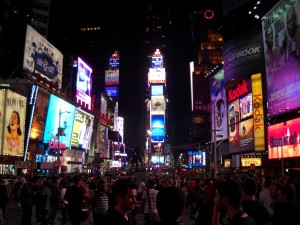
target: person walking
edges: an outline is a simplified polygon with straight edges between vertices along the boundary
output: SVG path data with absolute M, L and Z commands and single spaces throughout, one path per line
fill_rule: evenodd
M 6 209 L 8 202 L 8 195 L 7 188 L 5 184 L 3 179 L 1 177 L 0 180 L 0 207 L 2 210 L 2 215 L 4 219 L 5 215 Z

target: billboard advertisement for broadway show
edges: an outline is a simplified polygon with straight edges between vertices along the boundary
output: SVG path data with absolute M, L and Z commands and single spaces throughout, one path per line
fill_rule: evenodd
M 29 25 L 27 25 L 27 30 L 26 35 L 24 55 L 23 62 L 23 69 L 29 73 L 29 75 L 35 79 L 36 77 L 35 73 L 39 73 L 43 77 L 56 88 L 61 89 L 62 80 L 63 62 L 63 54 L 50 43 L 42 36 L 35 30 Z
M 272 125 L 268 127 L 268 153 L 269 159 L 275 159 L 295 157 L 300 157 L 300 118 L 299 118 L 287 121 L 278 124 Z
M 1 122 L 0 120 L 2 126 L 0 130 L 0 134 L 1 136 L 0 140 L 2 140 L 0 144 L 2 150 L 3 150 L 2 154 L 5 155 L 19 156 L 23 156 L 24 152 L 25 127 L 27 98 L 9 90 L 0 90 L 0 110 L 1 114 L 0 116 Z
M 76 110 L 74 121 L 72 137 L 71 142 L 71 146 L 80 148 L 85 149 L 89 149 L 90 147 L 90 142 L 93 129 L 93 123 L 94 117 L 91 115 L 78 108 Z
M 229 152 L 234 153 L 248 151 L 253 150 L 257 151 L 261 151 L 265 150 L 265 144 L 264 139 L 265 131 L 264 133 L 263 110 L 263 100 L 262 95 L 261 74 L 253 74 L 251 78 L 242 80 L 235 86 L 228 90 L 228 119 L 229 141 Z
M 52 149 L 60 148 L 62 149 L 69 148 L 71 140 L 75 113 L 75 106 L 60 98 L 55 95 L 51 94 L 50 97 L 48 110 L 45 128 L 43 142 L 48 144 L 49 148 Z
M 262 22 L 263 38 L 265 57 L 265 61 L 267 84 L 267 89 L 268 113 L 271 115 L 283 113 L 287 110 L 294 109 L 300 107 L 300 81 L 299 77 L 300 71 L 300 38 L 299 34 L 300 30 L 299 24 L 300 18 L 300 0 L 282 0 L 264 16 Z

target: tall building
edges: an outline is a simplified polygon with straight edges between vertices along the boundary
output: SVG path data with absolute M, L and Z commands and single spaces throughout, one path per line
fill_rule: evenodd
M 212 76 L 211 72 L 215 70 L 222 65 L 223 34 L 222 17 L 223 19 L 222 10 L 222 1 L 206 1 L 202 0 L 199 4 L 194 6 L 194 10 L 191 13 L 191 22 L 194 46 L 195 51 L 194 68 L 191 68 L 192 72 L 191 78 L 192 82 L 191 84 L 192 92 L 191 119 L 190 134 L 190 143 L 199 143 L 199 145 L 204 145 L 211 140 L 211 119 L 210 96 L 210 79 Z

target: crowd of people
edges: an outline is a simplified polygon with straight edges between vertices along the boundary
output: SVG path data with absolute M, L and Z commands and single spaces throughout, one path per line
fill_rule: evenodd
M 244 173 L 230 173 L 213 178 L 206 174 L 201 174 L 184 176 L 164 175 L 158 176 L 153 174 L 140 181 L 133 174 L 129 175 L 122 174 L 113 178 L 97 175 L 78 174 L 47 177 L 34 177 L 16 176 L 12 183 L 13 187 L 10 194 L 7 190 L 2 178 L 0 178 L 0 225 L 4 224 L 7 205 L 9 201 L 15 201 L 19 203 L 23 211 L 21 225 L 28 225 L 32 224 L 33 208 L 34 208 L 37 223 L 43 225 L 57 224 L 57 216 L 60 212 L 62 225 L 70 221 L 72 225 L 78 225 L 87 218 L 93 220 L 94 224 L 109 225 L 137 225 L 136 214 L 139 209 L 144 215 L 144 225 L 181 225 L 184 213 L 188 212 L 193 225 L 269 225 L 298 224 L 298 216 L 300 212 L 300 197 L 299 180 L 295 177 L 284 177 L 279 179 L 275 177 Z

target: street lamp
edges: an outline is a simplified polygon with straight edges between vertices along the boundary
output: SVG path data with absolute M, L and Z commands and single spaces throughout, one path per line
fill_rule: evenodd
M 147 164 L 148 170 L 148 174 L 150 171 L 150 167 L 151 151 L 151 134 L 152 134 L 151 130 L 147 130 L 147 141 L 146 145 L 147 149 L 148 160 Z

